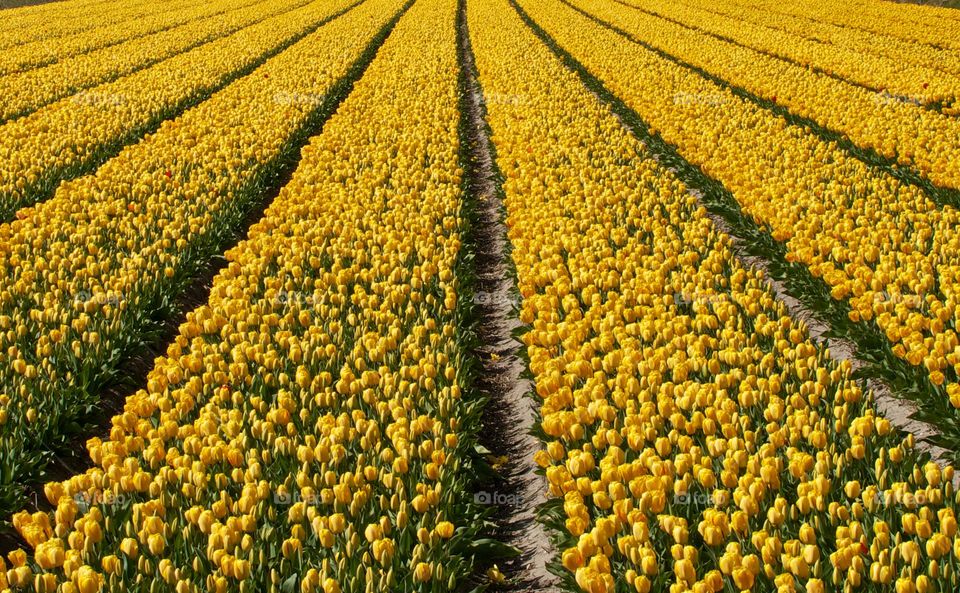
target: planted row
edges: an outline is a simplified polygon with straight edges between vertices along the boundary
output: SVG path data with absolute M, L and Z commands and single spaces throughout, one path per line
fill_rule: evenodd
M 960 406 L 960 343 L 956 331 L 958 310 L 954 288 L 960 275 L 960 237 L 956 234 L 960 215 L 954 207 L 936 205 L 916 185 L 908 185 L 850 155 L 815 134 L 739 96 L 703 76 L 633 42 L 553 0 L 524 0 L 523 5 L 561 47 L 577 58 L 629 110 L 689 162 L 720 183 L 715 205 L 739 224 L 743 214 L 760 227 L 762 238 L 776 240 L 769 255 L 803 266 L 816 280 L 803 287 L 805 300 L 833 302 L 848 318 L 836 319 L 837 329 L 880 341 L 870 353 L 884 367 L 900 358 L 918 371 L 903 378 L 942 431 L 949 432 L 954 446 L 960 443 L 952 418 Z
M 903 59 L 893 59 L 870 50 L 848 48 L 841 45 L 828 44 L 778 29 L 719 14 L 715 11 L 723 6 L 711 6 L 709 10 L 689 5 L 671 4 L 657 0 L 629 0 L 626 4 L 680 23 L 686 26 L 789 61 L 868 88 L 880 94 L 875 100 L 879 102 L 899 102 L 929 105 L 946 104 L 945 113 L 952 115 L 960 114 L 960 76 L 948 74 L 939 64 L 912 63 Z M 960 52 L 954 58 L 960 63 Z M 761 18 L 773 16 L 765 13 Z M 883 43 L 875 38 L 873 43 Z
M 57 448 L 71 423 L 80 419 L 87 408 L 97 404 L 102 383 L 122 372 L 118 365 L 147 339 L 155 325 L 171 313 L 176 298 L 199 268 L 207 264 L 233 238 L 244 218 L 294 157 L 307 136 L 337 104 L 347 84 L 361 72 L 401 5 L 398 0 L 371 0 L 340 16 L 179 118 L 165 122 L 156 133 L 123 151 L 92 174 L 61 186 L 53 198 L 33 209 L 28 217 L 0 227 L 0 287 L 0 347 L 5 358 L 0 373 L 0 389 L 8 397 L 0 404 L 7 420 L 0 428 L 4 463 L 0 491 L 0 509 L 16 503 L 21 483 L 36 478 L 37 466 L 43 464 L 42 452 Z
M 742 267 L 697 200 L 672 173 L 530 32 L 504 0 L 468 4 L 471 32 L 505 193 L 507 222 L 518 276 L 523 334 L 541 413 L 538 431 L 545 447 L 535 455 L 548 480 L 550 500 L 540 514 L 557 533 L 558 570 L 568 590 L 662 592 L 776 591 L 782 593 L 838 591 L 945 591 L 957 588 L 957 525 L 952 468 L 942 470 L 915 452 L 913 437 L 898 434 L 852 378 L 849 364 L 832 363 L 827 351 L 810 341 L 803 323 L 792 319 L 758 272 Z
M 175 0 L 171 4 L 164 7 L 163 11 L 152 13 L 132 13 L 128 20 L 101 27 L 96 27 L 70 35 L 34 41 L 7 48 L 0 55 L 0 76 L 22 71 L 52 63 L 69 56 L 87 52 L 121 42 L 125 40 L 163 30 L 187 22 L 204 15 L 216 14 L 224 9 L 221 3 L 197 4 L 188 0 Z
M 314 0 L 303 7 L 271 17 L 236 32 L 114 81 L 79 92 L 21 118 L 0 125 L 0 221 L 9 220 L 18 209 L 46 199 L 62 181 L 87 173 L 118 152 L 125 144 L 139 139 L 143 134 L 257 67 L 270 57 L 316 29 L 321 24 L 360 0 Z M 18 216 L 29 216 L 29 211 Z
M 455 273 L 462 255 L 461 172 L 458 162 L 457 73 L 453 0 L 421 0 L 407 12 L 344 104 L 304 150 L 299 168 L 244 241 L 226 254 L 230 263 L 215 279 L 209 303 L 191 313 L 165 357 L 158 359 L 147 388 L 131 396 L 106 441 L 92 440 L 89 447 L 97 468 L 46 488 L 54 513 L 17 515 L 14 521 L 33 549 L 9 555 L 8 582 L 40 591 L 193 591 L 457 591 L 471 571 L 479 522 L 467 503 L 478 402 L 466 399 L 468 329 L 459 297 L 467 289 Z
M 954 191 L 953 205 L 960 203 L 956 190 L 960 189 L 960 120 L 908 101 L 887 98 L 881 94 L 773 56 L 705 34 L 695 29 L 627 7 L 613 0 L 573 0 L 573 4 L 634 36 L 638 40 L 719 78 L 723 83 L 745 91 L 754 97 L 784 108 L 792 114 L 813 122 L 831 133 L 850 140 L 857 149 L 869 151 L 891 162 L 916 171 L 919 177 L 937 186 Z M 701 97 L 678 95 L 674 101 L 709 100 Z
M 307 4 L 306 0 L 273 0 L 233 9 L 228 3 L 222 6 L 232 8 L 221 14 L 196 19 L 186 24 L 95 51 L 65 59 L 49 66 L 0 77 L 0 122 L 22 116 L 56 100 L 81 90 L 107 82 L 144 68 L 197 46 L 227 35 L 275 15 Z
M 148 2 L 124 2 L 117 0 L 79 0 L 72 2 L 54 2 L 3 10 L 5 17 L 0 24 L 0 48 L 4 49 L 18 45 L 50 38 L 63 37 L 90 29 L 111 25 L 118 22 L 165 10 L 165 5 Z
M 741 0 L 747 5 L 771 11 L 775 14 L 784 14 L 832 24 L 847 29 L 859 30 L 881 35 L 879 43 L 885 43 L 887 39 L 907 41 L 923 48 L 943 48 L 955 53 L 960 49 L 960 21 L 955 18 L 955 10 L 944 8 L 901 6 L 875 0 L 838 5 L 824 2 L 813 4 L 792 0 L 785 2 L 775 2 L 771 0 Z M 913 21 L 905 18 L 906 13 L 918 9 L 929 14 Z
M 925 70 L 931 69 L 953 75 L 960 74 L 960 53 L 897 39 L 871 32 L 812 20 L 803 16 L 794 16 L 773 10 L 773 2 L 766 6 L 742 4 L 735 0 L 725 0 L 703 8 L 718 15 L 739 18 L 743 23 L 784 32 L 789 35 L 821 44 L 824 50 L 835 49 L 840 53 L 853 52 L 860 55 L 881 56 L 905 67 L 915 66 Z

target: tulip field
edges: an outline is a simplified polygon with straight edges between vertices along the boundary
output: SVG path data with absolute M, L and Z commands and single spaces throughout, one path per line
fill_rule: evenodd
M 0 439 L 0 592 L 351 593 L 525 591 L 607 593 L 954 593 L 960 590 L 960 475 L 960 153 L 960 11 L 877 0 L 677 0 L 63 0 L 0 10 Z

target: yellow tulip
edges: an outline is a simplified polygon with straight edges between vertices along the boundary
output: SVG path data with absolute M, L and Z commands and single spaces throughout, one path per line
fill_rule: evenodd
M 413 573 L 414 575 L 414 580 L 421 583 L 430 581 L 433 573 L 433 569 L 431 565 L 425 562 L 419 562 L 414 569 Z

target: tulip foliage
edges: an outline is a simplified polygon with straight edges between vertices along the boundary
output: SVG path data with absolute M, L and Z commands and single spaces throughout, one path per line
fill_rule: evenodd
M 312 32 L 323 23 L 354 4 L 357 0 L 315 0 L 302 7 L 268 18 L 234 33 L 113 81 L 84 90 L 42 108 L 25 117 L 0 125 L 0 212 L 0 220 L 10 219 L 18 209 L 29 206 L 48 197 L 63 179 L 71 179 L 92 169 L 150 129 L 259 66 L 269 57 Z M 21 211 L 16 216 L 29 217 L 29 212 Z
M 403 3 L 399 0 L 369 0 L 330 22 L 178 119 L 166 121 L 155 134 L 123 151 L 93 174 L 62 185 L 52 199 L 33 208 L 30 217 L 0 227 L 0 277 L 4 277 L 0 301 L 0 345 L 5 358 L 0 369 L 3 456 L 0 460 L 0 508 L 19 501 L 19 484 L 35 477 L 32 465 L 38 461 L 38 453 L 54 448 L 66 427 L 94 402 L 100 384 L 117 372 L 122 360 L 152 331 L 151 318 L 169 309 L 191 275 L 216 255 L 303 140 L 302 136 L 335 106 L 347 78 L 356 76 Z
M 208 304 L 193 311 L 150 375 L 148 387 L 130 397 L 106 439 L 88 443 L 96 468 L 45 488 L 55 512 L 16 515 L 13 521 L 32 549 L 9 554 L 3 575 L 8 585 L 38 590 L 89 593 L 96 591 L 452 591 L 471 568 L 470 553 L 479 522 L 468 514 L 466 489 L 477 407 L 462 391 L 468 375 L 464 310 L 457 297 L 466 290 L 455 270 L 462 257 L 461 172 L 458 162 L 458 75 L 453 0 L 421 0 L 405 14 L 347 100 L 304 151 L 297 171 L 244 241 L 226 253 L 229 264 L 215 279 Z M 386 7 L 371 5 L 367 20 Z
M 792 319 L 758 272 L 743 268 L 704 210 L 670 170 L 655 161 L 644 145 L 535 37 L 504 0 L 468 4 L 470 30 L 505 195 L 506 217 L 522 302 L 523 337 L 541 411 L 539 433 L 545 446 L 535 456 L 545 473 L 550 499 L 540 513 L 557 532 L 559 571 L 570 589 L 586 591 L 693 592 L 954 591 L 958 587 L 957 560 L 960 555 L 952 468 L 942 469 L 917 453 L 913 437 L 900 434 L 875 409 L 871 396 L 852 379 L 849 363 L 834 363 L 825 349 L 811 341 L 802 322 Z M 556 28 L 575 26 L 558 14 Z M 592 38 L 600 52 L 603 39 Z
M 598 24 L 557 0 L 524 0 L 519 3 L 539 25 L 666 143 L 673 145 L 680 156 L 703 171 L 733 197 L 734 204 L 783 249 L 785 261 L 803 266 L 818 282 L 825 295 L 845 311 L 844 327 L 878 336 L 882 343 L 872 354 L 882 360 L 902 361 L 918 372 L 907 376 L 919 403 L 950 437 L 950 447 L 960 451 L 960 437 L 956 421 L 960 416 L 960 360 L 956 293 L 960 256 L 960 209 L 934 203 L 922 189 L 870 166 L 808 130 L 733 94 L 730 90 Z

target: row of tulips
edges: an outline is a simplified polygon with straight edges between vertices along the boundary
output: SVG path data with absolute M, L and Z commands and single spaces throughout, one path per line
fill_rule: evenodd
M 824 50 L 834 49 L 840 53 L 852 52 L 864 56 L 884 57 L 904 67 L 916 67 L 924 71 L 938 71 L 954 76 L 960 74 L 960 53 L 953 51 L 893 38 L 877 33 L 812 20 L 802 15 L 794 16 L 773 10 L 773 3 L 764 6 L 742 3 L 738 0 L 723 0 L 703 9 L 716 15 L 739 19 L 743 24 L 779 31 L 789 35 L 791 39 L 798 38 L 821 44 Z
M 893 59 L 880 54 L 830 45 L 769 27 L 744 22 L 741 18 L 732 18 L 711 10 L 702 9 L 696 6 L 668 3 L 661 0 L 630 0 L 626 4 L 663 17 L 764 53 L 782 58 L 805 67 L 813 68 L 881 93 L 875 102 L 905 102 L 925 104 L 943 104 L 947 106 L 946 113 L 956 115 L 960 110 L 955 111 L 948 106 L 960 107 L 960 75 L 944 72 L 942 67 L 912 63 L 901 59 Z M 960 53 L 955 53 L 954 61 L 960 64 Z
M 936 420 L 956 438 L 953 408 L 960 408 L 960 342 L 957 335 L 958 312 L 955 288 L 960 277 L 960 212 L 949 206 L 938 207 L 920 189 L 870 167 L 814 134 L 734 95 L 731 91 L 603 27 L 556 0 L 523 0 L 522 4 L 559 44 L 572 54 L 656 134 L 675 147 L 679 155 L 722 184 L 745 214 L 767 230 L 785 252 L 784 258 L 810 271 L 837 306 L 848 307 L 850 329 L 879 335 L 881 343 L 876 354 L 895 361 L 895 356 L 916 368 L 921 404 L 942 415 Z
M 174 0 L 161 11 L 138 15 L 132 14 L 130 19 L 106 26 L 94 28 L 71 35 L 39 40 L 7 48 L 0 54 L 0 76 L 42 66 L 70 56 L 91 51 L 133 38 L 163 30 L 192 20 L 203 14 L 212 14 L 222 10 L 217 3 L 198 5 L 190 0 Z
M 626 6 L 615 0 L 573 0 L 572 4 L 644 42 L 757 97 L 784 107 L 791 113 L 814 122 L 829 131 L 849 139 L 859 148 L 869 150 L 904 167 L 910 167 L 937 186 L 954 190 L 960 189 L 960 120 L 909 101 L 888 100 L 881 94 L 744 46 L 713 37 L 686 25 L 693 21 L 685 19 L 681 25 Z M 947 85 L 960 92 L 960 86 L 942 77 Z M 737 22 L 736 27 L 744 32 L 746 28 Z
M 76 15 L 74 8 L 84 8 L 96 5 L 101 2 L 111 1 L 116 2 L 118 0 L 76 0 L 76 2 L 45 3 L 25 4 L 21 6 L 8 7 L 5 11 L 6 18 L 0 24 L 0 34 L 8 32 L 24 24 L 39 24 L 44 22 L 51 23 L 62 20 L 68 15 L 72 14 Z M 0 47 L 6 47 L 3 43 Z
M 144 133 L 260 65 L 268 58 L 315 30 L 320 25 L 360 0 L 314 0 L 305 6 L 268 18 L 236 32 L 114 81 L 91 88 L 46 106 L 25 117 L 8 122 L 0 127 L 0 220 L 9 220 L 19 208 L 29 206 L 50 196 L 61 181 L 73 178 L 90 171 Z
M 362 69 L 400 7 L 400 0 L 368 0 L 327 24 L 179 118 L 165 122 L 156 133 L 123 151 L 91 175 L 62 185 L 53 198 L 31 210 L 29 217 L 0 227 L 0 379 L 2 425 L 0 429 L 0 508 L 8 508 L 18 500 L 19 484 L 34 477 L 31 465 L 42 451 L 52 448 L 85 406 L 95 404 L 102 382 L 120 371 L 118 366 L 154 328 L 151 320 L 173 313 L 174 300 L 191 276 L 221 250 L 264 191 L 282 171 L 311 129 L 336 105 L 346 86 Z
M 870 18 L 882 18 L 892 16 L 896 16 L 902 20 L 906 26 L 940 27 L 949 32 L 960 32 L 955 28 L 960 22 L 960 15 L 954 10 L 945 9 L 940 6 L 949 6 L 947 2 L 939 4 L 909 4 L 901 10 L 890 10 L 890 6 L 886 2 L 875 0 L 859 0 L 851 3 L 851 9 L 862 9 Z M 942 21 L 947 21 L 945 26 Z
M 65 59 L 49 66 L 0 77 L 0 122 L 28 114 L 43 106 L 84 89 L 102 84 L 142 69 L 203 44 L 228 35 L 279 13 L 285 12 L 306 4 L 308 0 L 271 0 L 251 2 L 243 0 L 240 6 L 234 1 L 205 4 L 202 10 L 208 12 L 211 6 L 219 4 L 224 13 L 200 17 L 186 24 L 88 53 Z
M 459 268 L 462 232 L 454 0 L 419 0 L 408 10 L 345 102 L 304 150 L 298 170 L 245 240 L 227 253 L 229 265 L 215 278 L 209 302 L 192 312 L 150 375 L 148 387 L 130 397 L 106 440 L 89 442 L 96 468 L 45 488 L 53 513 L 19 513 L 13 520 L 32 549 L 9 553 L 1 576 L 15 590 L 93 593 L 97 591 L 256 592 L 455 591 L 469 573 L 477 523 L 466 503 L 477 408 L 463 393 L 468 372 Z
M 907 41 L 923 47 L 948 49 L 953 52 L 960 50 L 960 19 L 956 18 L 954 9 L 936 9 L 927 8 L 920 11 L 927 14 L 911 20 L 904 18 L 918 7 L 903 6 L 879 0 L 845 3 L 841 5 L 824 2 L 813 4 L 797 0 L 782 2 L 771 0 L 742 0 L 744 4 L 779 13 L 797 16 L 846 28 L 868 31 L 890 39 Z M 881 39 L 879 43 L 885 43 L 885 39 Z
M 522 301 L 523 339 L 541 408 L 540 434 L 545 447 L 535 455 L 547 478 L 550 500 L 540 514 L 558 531 L 560 572 L 571 591 L 669 593 L 874 591 L 923 592 L 957 590 L 960 555 L 952 468 L 942 469 L 917 454 L 912 437 L 899 435 L 852 378 L 849 364 L 832 362 L 826 350 L 810 341 L 803 323 L 793 320 L 759 273 L 742 267 L 697 200 L 545 46 L 539 42 L 504 0 L 468 4 L 470 30 L 503 184 L 508 228 Z M 567 27 L 579 26 L 564 14 L 554 14 Z M 534 2 L 523 2 L 543 18 Z
M 163 11 L 169 6 L 171 2 L 124 2 L 120 0 L 77 0 L 68 2 L 52 2 L 3 10 L 5 18 L 0 23 L 0 50 L 27 43 L 76 34 L 87 30 L 105 26 Z

